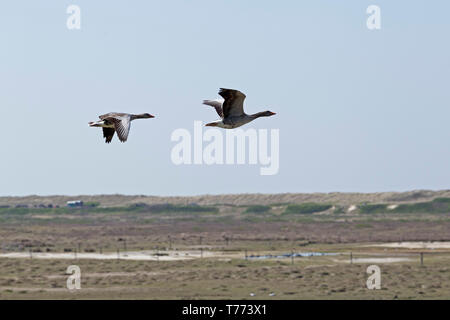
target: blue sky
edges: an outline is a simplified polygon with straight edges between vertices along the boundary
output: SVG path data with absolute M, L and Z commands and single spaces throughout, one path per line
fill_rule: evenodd
M 450 3 L 446 1 L 325 0 L 293 1 L 103 1 L 74 0 L 70 1 L 18 1 L 7 1 L 0 5 L 0 86 L 0 103 L 3 135 L 0 144 L 0 195 L 57 194 L 112 194 L 185 195 L 230 193 L 349 192 L 401 191 L 415 189 L 448 189 L 450 178 L 449 162 L 450 154 L 449 104 L 450 44 L 448 40 Z M 195 119 L 207 122 L 218 120 L 213 110 L 201 104 L 203 99 L 216 98 L 219 87 L 237 88 L 247 95 L 246 110 L 251 113 L 269 109 L 278 113 L 275 117 L 256 120 L 245 128 L 280 129 L 280 170 L 276 176 L 261 176 L 256 165 L 174 165 L 169 158 L 174 143 L 170 141 L 171 134 L 177 127 L 192 130 Z M 109 111 L 155 114 L 156 119 L 134 121 L 127 143 L 104 144 L 99 128 L 89 128 L 86 123 Z M 371 3 L 381 7 L 381 30 L 371 31 L 366 28 L 366 9 Z M 81 7 L 81 30 L 67 30 L 67 7 L 72 3 Z

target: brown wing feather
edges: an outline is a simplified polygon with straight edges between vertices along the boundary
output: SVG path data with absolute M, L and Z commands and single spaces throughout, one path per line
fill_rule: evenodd
M 219 95 L 221 95 L 225 100 L 222 106 L 223 110 L 223 114 L 226 119 L 229 116 L 239 116 L 244 114 L 243 105 L 244 101 L 246 97 L 243 93 L 237 90 L 230 89 L 220 88 Z
M 111 142 L 115 132 L 115 129 L 113 128 L 107 128 L 103 127 L 103 136 L 106 140 L 105 141 L 106 143 L 110 143 Z

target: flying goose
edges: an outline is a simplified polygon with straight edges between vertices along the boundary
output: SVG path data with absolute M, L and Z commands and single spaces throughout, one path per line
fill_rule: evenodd
M 222 120 L 206 124 L 206 126 L 212 126 L 227 129 L 231 129 L 239 127 L 260 117 L 266 117 L 275 115 L 276 113 L 269 111 L 264 111 L 249 115 L 244 112 L 243 107 L 244 101 L 246 97 L 243 93 L 237 90 L 220 88 L 219 95 L 223 97 L 225 101 L 215 100 L 204 100 L 203 104 L 214 107 L 216 111 Z
M 130 128 L 130 122 L 136 119 L 141 119 L 154 118 L 154 116 L 150 114 L 146 113 L 142 114 L 136 114 L 118 113 L 112 112 L 99 116 L 101 121 L 93 122 L 89 122 L 90 127 L 102 127 L 103 131 L 103 135 L 106 143 L 110 143 L 113 137 L 115 132 L 117 132 L 117 135 L 120 141 L 123 142 L 127 141 L 128 136 Z

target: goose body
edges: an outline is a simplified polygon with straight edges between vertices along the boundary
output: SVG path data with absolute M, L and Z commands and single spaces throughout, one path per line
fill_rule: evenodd
M 237 90 L 221 88 L 219 94 L 225 100 L 204 100 L 203 104 L 214 107 L 221 120 L 206 124 L 206 126 L 212 126 L 227 129 L 234 129 L 246 124 L 260 117 L 266 117 L 275 115 L 275 113 L 270 111 L 264 111 L 249 115 L 244 112 L 243 104 L 246 97 L 243 93 Z
M 102 127 L 103 131 L 103 135 L 106 143 L 110 143 L 116 131 L 118 137 L 121 142 L 127 141 L 130 128 L 131 121 L 137 119 L 141 119 L 154 118 L 154 116 L 150 114 L 146 113 L 142 114 L 132 114 L 111 112 L 111 113 L 106 114 L 99 116 L 100 121 L 94 122 L 89 122 L 90 127 Z

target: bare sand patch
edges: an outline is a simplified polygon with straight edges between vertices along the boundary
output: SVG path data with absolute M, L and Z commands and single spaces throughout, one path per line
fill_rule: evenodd
M 48 215 L 33 215 L 32 218 L 39 219 L 50 219 L 54 218 L 54 216 Z
M 387 263 L 394 263 L 412 261 L 414 260 L 410 258 L 396 257 L 381 257 L 379 258 L 353 258 L 352 261 L 354 263 L 380 263 L 378 264 Z M 345 261 L 346 263 L 350 263 L 350 261 Z
M 397 242 L 378 244 L 367 245 L 367 247 L 375 247 L 396 248 L 417 249 L 450 249 L 450 242 L 422 242 L 418 241 L 420 242 Z
M 408 262 L 416 260 L 416 259 L 409 258 L 405 257 L 372 257 L 356 258 L 354 256 L 351 262 L 354 264 L 358 264 L 359 263 L 363 264 L 368 263 L 380 264 L 387 263 L 391 263 Z M 350 259 L 333 259 L 334 263 L 335 262 L 350 264 Z
M 127 260 L 150 261 L 172 261 L 193 259 L 200 258 L 229 257 L 236 256 L 236 254 L 227 253 L 215 251 L 190 251 L 159 251 L 158 253 L 154 251 L 138 251 L 128 252 L 112 253 L 76 253 L 59 253 L 37 252 L 32 252 L 32 259 L 66 259 L 70 260 L 79 259 L 108 260 Z M 24 252 L 12 252 L 0 254 L 0 258 L 13 258 L 30 259 L 30 253 Z

